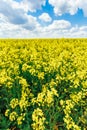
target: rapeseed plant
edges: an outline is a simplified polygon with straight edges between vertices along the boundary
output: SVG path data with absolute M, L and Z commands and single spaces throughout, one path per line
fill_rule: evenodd
M 5 130 L 17 129 L 24 130 L 54 130 L 55 126 L 59 130 L 87 130 L 87 110 L 86 112 L 87 106 L 87 39 L 48 39 L 22 40 L 14 40 L 8 39 L 9 40 L 2 39 L 4 40 L 0 40 L 0 129 Z

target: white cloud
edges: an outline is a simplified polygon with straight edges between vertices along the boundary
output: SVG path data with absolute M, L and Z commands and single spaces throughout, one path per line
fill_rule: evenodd
M 20 9 L 20 5 L 18 9 L 18 5 L 20 3 L 11 0 L 5 1 L 7 0 L 3 0 L 1 1 L 0 2 L 0 12 L 1 16 L 0 14 L 1 18 L 2 21 L 3 19 L 3 23 L 5 21 L 6 22 L 5 27 L 8 22 L 11 26 L 12 23 L 13 26 L 18 25 L 20 26 L 18 27 L 22 26 L 21 27 L 26 29 L 29 30 L 33 30 L 37 27 L 40 26 L 38 22 L 37 23 L 37 18 L 27 14 L 21 7 Z M 0 23 L 1 25 L 1 20 Z
M 34 0 L 36 1 L 30 0 L 23 0 L 19 2 L 17 2 L 13 0 L 0 0 L 0 13 L 2 13 L 6 18 L 7 16 L 8 21 L 13 24 L 24 24 L 29 22 L 30 21 L 32 20 L 28 18 L 30 18 L 28 14 L 27 15 L 28 11 L 33 11 L 31 12 L 38 10 L 36 9 L 41 9 L 42 5 L 45 5 L 45 2 L 47 1 L 43 0 Z
M 48 13 L 44 13 L 40 15 L 39 18 L 41 20 L 45 22 L 51 22 L 52 20 L 52 19 L 49 15 Z
M 36 18 L 32 16 L 28 16 L 30 17 L 28 18 L 32 20 L 26 24 L 20 25 L 15 25 L 11 23 L 8 22 L 10 21 L 7 21 L 6 17 L 1 14 L 0 15 L 0 37 L 3 38 L 7 38 L 5 37 L 10 38 L 44 38 L 42 37 L 47 38 L 45 37 L 49 38 L 53 38 L 66 37 L 87 37 L 87 26 L 81 26 L 79 27 L 78 25 L 74 26 L 72 26 L 70 22 L 65 20 L 55 20 L 47 26 L 44 27 L 42 26 L 38 23 Z
M 40 25 L 37 20 L 37 18 L 30 15 L 28 15 L 28 22 L 22 25 L 22 27 L 28 30 L 32 30 L 32 31 L 39 27 Z
M 65 13 L 70 13 L 72 15 L 76 13 L 78 9 L 78 5 L 77 7 L 78 3 L 78 0 L 74 1 L 75 0 L 49 0 L 49 2 L 54 8 L 54 13 L 57 15 L 61 15 Z
M 84 13 L 84 16 L 87 16 L 87 0 L 82 1 L 84 0 L 49 0 L 49 2 L 54 8 L 54 13 L 57 15 L 61 16 L 63 14 L 68 13 L 72 15 L 76 14 L 77 13 L 78 9 L 82 9 Z
M 83 31 L 87 31 L 87 26 L 84 26 L 80 27 L 80 30 Z
M 18 37 L 16 38 L 21 37 L 21 38 L 24 37 L 34 37 L 35 34 L 34 34 L 38 27 L 39 29 L 40 25 L 39 23 L 38 23 L 36 18 L 30 15 L 29 15 L 27 19 L 29 19 L 27 20 L 29 21 L 24 24 L 14 24 L 10 22 L 9 21 L 7 18 L 7 17 L 0 13 L 0 35 L 1 39 L 3 37 L 14 37 L 12 38 L 16 37 L 14 38 Z
M 28 11 L 32 12 L 36 12 L 37 9 L 41 9 L 43 5 L 44 6 L 46 4 L 46 0 L 23 0 L 19 3 L 19 7 L 16 3 L 16 7 L 15 5 L 16 8 L 21 8 L 25 11 L 28 12 Z
M 52 22 L 52 18 L 46 13 L 44 13 L 38 17 L 40 19 L 45 22 L 50 22 L 45 24 L 47 25 L 44 27 L 39 23 L 37 17 L 31 16 L 33 15 L 28 15 L 28 11 L 32 11 L 33 12 L 37 10 L 37 9 L 41 9 L 42 5 L 45 5 L 46 0 L 35 0 L 37 1 L 31 0 L 22 0 L 21 2 L 17 2 L 13 0 L 0 0 L 0 37 L 21 38 L 25 38 L 25 37 L 29 38 L 38 37 L 52 37 L 50 38 L 57 37 L 87 37 L 87 26 L 81 26 L 79 27 L 78 25 L 74 26 L 72 26 L 70 22 L 65 20 L 53 20 Z M 87 1 L 85 0 L 84 1 L 84 2 L 81 0 L 75 0 L 77 1 L 69 0 L 49 0 L 49 3 L 54 6 L 54 11 L 56 15 L 61 15 L 65 13 L 69 13 L 72 15 L 76 13 L 78 9 L 79 8 L 83 10 L 85 16 L 87 16 L 87 8 L 86 10 L 87 5 Z
M 82 9 L 85 17 L 86 15 L 87 17 L 87 0 L 82 1 L 84 0 L 48 0 L 50 4 L 54 7 L 54 13 L 57 15 L 61 15 L 65 13 L 70 13 L 68 14 L 75 15 L 73 14 L 77 13 L 78 9 Z M 17 9 L 21 9 L 25 12 L 29 12 L 28 11 L 32 12 L 36 12 L 37 9 L 41 9 L 43 5 L 44 7 L 46 3 L 46 0 L 34 0 L 36 1 L 32 0 L 22 0 L 19 2 L 12 0 L 0 0 L 0 2 L 4 1 L 5 2 L 10 3 L 8 4 L 12 6 L 12 8 Z M 0 4 L 1 6 L 1 3 Z
M 82 1 L 84 0 L 79 0 L 79 8 L 83 10 L 84 16 L 87 17 L 87 0 Z
M 1 39 L 3 37 L 11 37 L 9 36 L 14 37 L 14 34 L 16 37 L 19 31 L 20 30 L 21 30 L 20 26 L 9 23 L 6 19 L 5 16 L 4 17 L 1 13 L 0 16 L 0 35 Z
M 23 0 L 19 1 L 11 0 L 0 0 L 0 4 L 1 6 L 2 2 L 8 3 L 11 7 L 12 5 L 12 8 L 17 9 L 21 9 L 25 12 L 31 11 L 32 12 L 36 12 L 37 9 L 42 9 L 42 6 L 45 6 L 46 2 L 46 0 L 34 0 L 36 1 L 32 0 Z
M 66 35 L 65 31 L 69 32 L 67 31 L 70 30 L 71 26 L 71 23 L 69 21 L 63 20 L 54 20 L 51 24 L 45 27 L 41 27 L 43 28 L 39 30 L 40 34 L 39 32 L 40 36 L 42 35 L 42 37 L 52 37 L 50 38 L 55 37 L 64 37 L 65 33 Z
M 21 9 L 14 9 L 12 5 L 13 4 L 11 0 L 5 1 L 7 0 L 4 0 L 0 1 L 0 13 L 2 13 L 6 18 L 7 16 L 8 21 L 14 24 L 23 24 L 27 22 L 28 21 L 27 16 L 27 14 Z M 14 3 L 14 5 L 15 5 L 15 4 Z
M 54 30 L 63 29 L 70 28 L 71 27 L 71 23 L 69 21 L 63 20 L 54 20 L 52 24 L 50 24 L 47 28 L 51 30 L 51 29 Z
M 30 38 L 35 36 L 34 30 L 30 31 L 32 30 L 28 30 L 23 27 L 20 25 L 15 25 L 6 21 L 3 22 L 3 18 L 1 19 L 0 20 L 0 38 L 25 38 L 30 37 Z M 1 15 L 0 14 L 0 16 L 1 16 Z M 2 21 L 2 22 L 1 23 L 1 21 Z

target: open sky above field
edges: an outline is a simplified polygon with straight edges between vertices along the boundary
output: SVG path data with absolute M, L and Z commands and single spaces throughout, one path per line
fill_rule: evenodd
M 87 0 L 0 0 L 0 38 L 50 38 L 69 37 L 87 37 Z

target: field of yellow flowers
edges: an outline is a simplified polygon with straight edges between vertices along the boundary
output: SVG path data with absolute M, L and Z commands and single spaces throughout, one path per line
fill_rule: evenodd
M 19 39 L 21 40 L 14 39 L 10 39 L 6 40 L 1 38 L 0 43 L 0 130 L 87 130 L 87 39 L 28 39 Z

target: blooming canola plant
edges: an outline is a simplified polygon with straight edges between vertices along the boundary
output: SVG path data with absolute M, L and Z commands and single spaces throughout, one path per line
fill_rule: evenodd
M 59 130 L 87 130 L 87 39 L 32 39 L 28 40 L 28 39 L 23 40 L 11 39 L 6 40 L 1 38 L 0 43 L 0 129 L 5 130 L 16 130 L 17 128 L 20 130 L 55 130 L 55 126 Z

